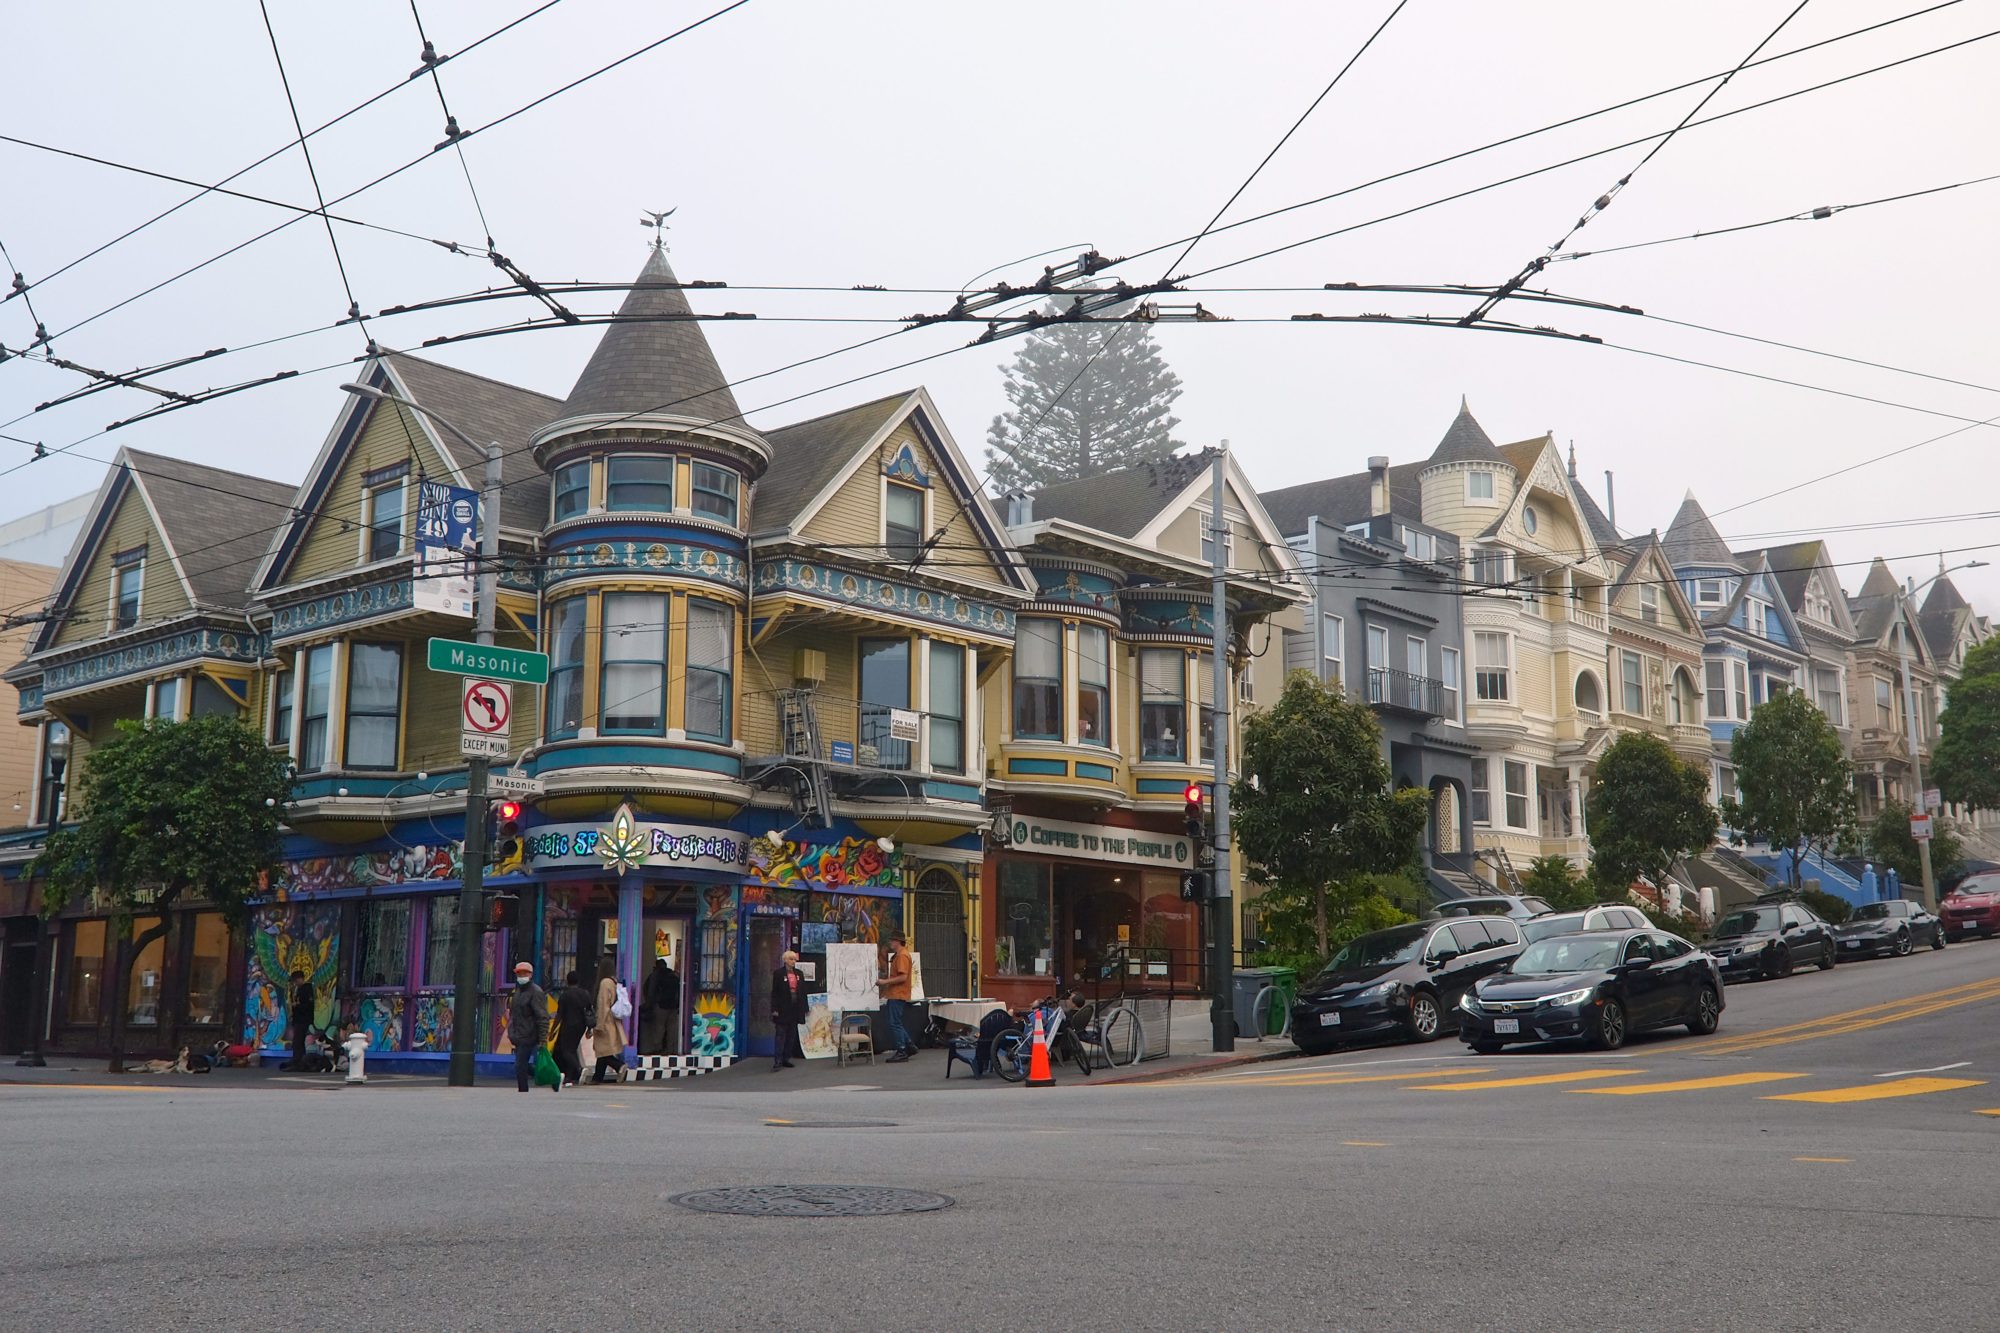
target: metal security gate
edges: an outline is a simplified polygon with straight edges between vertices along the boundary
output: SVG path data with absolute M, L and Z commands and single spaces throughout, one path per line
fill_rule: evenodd
M 913 947 L 921 958 L 925 995 L 935 997 L 968 997 L 968 944 L 963 894 L 957 880 L 946 870 L 931 868 L 919 878 L 913 898 Z

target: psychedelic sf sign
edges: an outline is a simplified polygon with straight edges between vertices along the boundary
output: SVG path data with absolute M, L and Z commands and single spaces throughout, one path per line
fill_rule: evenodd
M 666 865 L 736 874 L 749 862 L 749 843 L 740 836 L 712 828 L 635 819 L 631 806 L 621 806 L 608 825 L 583 823 L 545 825 L 534 830 L 525 841 L 533 870 L 539 871 L 593 867 L 624 873 L 645 865 Z

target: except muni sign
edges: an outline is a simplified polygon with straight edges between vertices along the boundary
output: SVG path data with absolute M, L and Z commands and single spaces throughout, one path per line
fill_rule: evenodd
M 548 656 L 540 652 L 436 638 L 428 640 L 428 668 L 437 672 L 480 677 L 501 681 L 541 685 L 548 681 Z

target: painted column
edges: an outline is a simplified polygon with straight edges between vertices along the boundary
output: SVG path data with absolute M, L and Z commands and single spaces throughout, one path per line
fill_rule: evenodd
M 1573 813 L 1573 836 L 1580 839 L 1587 839 L 1588 835 L 1584 812 L 1582 771 L 1580 766 L 1571 766 L 1568 770 L 1568 788 L 1570 803 Z
M 640 975 L 639 971 L 642 923 L 642 889 L 640 877 L 635 871 L 621 876 L 618 886 L 618 933 L 617 966 L 618 977 L 635 998 L 639 989 Z M 636 1060 L 636 1040 L 634 1027 L 636 1000 L 634 1016 L 625 1020 L 627 1042 L 623 1056 L 629 1065 Z

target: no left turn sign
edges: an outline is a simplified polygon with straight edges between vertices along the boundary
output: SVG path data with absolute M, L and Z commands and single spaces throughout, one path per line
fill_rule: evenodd
M 506 683 L 474 679 L 466 679 L 462 699 L 462 731 L 468 735 L 490 736 L 506 733 L 511 713 L 511 687 Z

